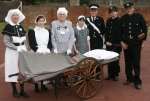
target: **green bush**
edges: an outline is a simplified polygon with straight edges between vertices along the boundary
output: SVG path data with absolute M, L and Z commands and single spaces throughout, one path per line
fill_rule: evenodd
M 80 0 L 80 5 L 89 5 L 90 4 L 90 0 Z
M 5 23 L 4 22 L 0 22 L 0 33 L 1 33 L 5 26 Z

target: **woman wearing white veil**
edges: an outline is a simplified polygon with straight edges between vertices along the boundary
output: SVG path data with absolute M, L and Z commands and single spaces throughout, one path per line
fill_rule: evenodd
M 24 84 L 20 84 L 20 93 L 18 93 L 16 85 L 18 81 L 18 76 L 16 75 L 11 77 L 9 76 L 15 74 L 19 73 L 18 62 L 18 53 L 22 51 L 26 51 L 25 40 L 26 40 L 25 33 L 26 33 L 24 29 L 20 24 L 25 18 L 25 17 L 19 9 L 12 9 L 10 10 L 9 10 L 7 15 L 5 19 L 5 20 L 7 24 L 4 29 L 2 33 L 4 37 L 4 43 L 6 47 L 5 56 L 5 81 L 11 83 L 12 87 L 12 93 L 14 97 L 21 97 L 19 96 L 27 97 L 27 95 L 24 91 Z

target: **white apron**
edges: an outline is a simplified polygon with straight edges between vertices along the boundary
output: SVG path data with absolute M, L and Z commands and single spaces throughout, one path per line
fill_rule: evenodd
M 9 75 L 18 73 L 19 72 L 18 63 L 18 54 L 17 50 L 13 50 L 7 47 L 6 46 L 5 57 L 5 81 L 8 82 L 18 82 L 18 76 L 9 77 Z

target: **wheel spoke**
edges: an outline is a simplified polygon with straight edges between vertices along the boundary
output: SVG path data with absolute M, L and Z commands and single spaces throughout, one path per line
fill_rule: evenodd
M 92 91 L 96 90 L 96 83 L 95 85 L 92 83 L 95 83 L 95 81 L 92 82 L 92 81 L 93 80 L 89 81 L 89 83 L 91 87 L 91 88 L 95 89 Z
M 87 96 L 85 95 L 87 92 L 87 82 L 86 82 L 84 87 L 83 90 L 83 96 Z
M 73 85 L 72 87 L 76 86 L 82 83 L 84 80 L 81 80 L 79 81 L 74 84 Z
M 81 88 L 82 90 L 85 83 L 84 81 L 79 88 L 78 88 L 76 92 L 77 92 L 78 95 L 81 90 Z
M 97 72 L 97 68 L 99 68 L 100 66 L 100 64 L 93 58 L 88 58 L 84 59 L 82 61 L 78 62 L 77 66 L 76 64 L 77 69 L 72 70 L 74 71 L 76 71 L 70 74 L 67 74 L 72 76 L 70 78 L 75 76 L 76 74 L 78 78 L 79 77 L 79 80 L 77 77 L 77 80 L 76 78 L 74 82 L 72 82 L 71 86 L 74 91 L 75 91 L 78 96 L 82 98 L 86 98 L 86 99 L 91 97 L 95 95 L 97 91 L 97 89 L 96 89 L 98 85 L 99 81 L 103 81 L 102 80 L 98 80 L 95 78 L 99 75 L 100 75 L 100 79 L 101 79 L 101 75 L 103 75 L 101 69 L 100 67 L 100 71 L 101 72 Z M 71 78 L 70 80 L 72 80 Z
M 90 71 L 90 73 L 91 75 L 97 72 L 96 71 L 96 70 L 98 66 L 97 64 L 96 66 L 92 68 L 94 70 Z

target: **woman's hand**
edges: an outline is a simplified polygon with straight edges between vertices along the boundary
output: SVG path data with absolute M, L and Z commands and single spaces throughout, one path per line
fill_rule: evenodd
M 128 45 L 126 43 L 122 42 L 121 41 L 121 45 L 124 50 L 128 49 Z
M 112 46 L 112 43 L 110 42 L 106 42 L 106 46 Z
M 71 54 L 72 53 L 70 49 L 67 50 L 67 55 Z
M 145 34 L 144 33 L 140 33 L 142 34 L 138 35 L 139 40 L 143 40 L 145 38 Z
M 58 53 L 57 49 L 54 49 L 54 53 L 57 54 Z
M 25 45 L 22 45 L 17 47 L 17 51 L 20 52 L 27 51 L 27 49 Z

